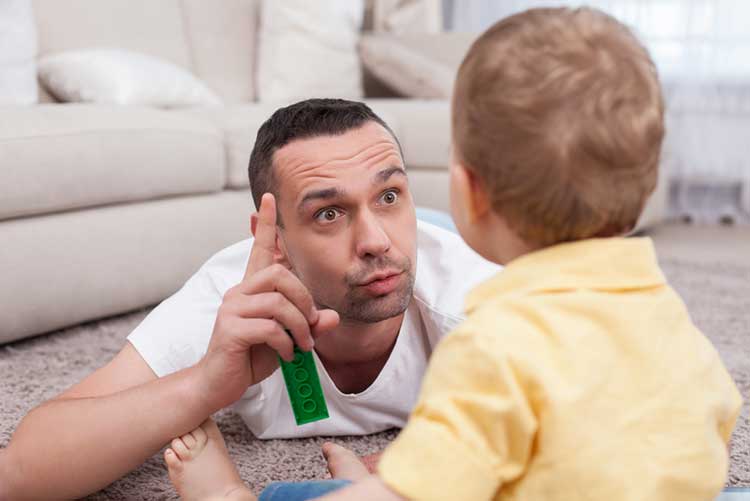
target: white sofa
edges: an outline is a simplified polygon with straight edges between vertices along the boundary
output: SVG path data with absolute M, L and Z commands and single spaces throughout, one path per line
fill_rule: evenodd
M 159 0 L 33 0 L 40 56 L 76 48 L 113 47 L 138 51 L 170 61 L 194 73 L 227 103 L 224 108 L 169 110 L 84 104 L 58 104 L 43 92 L 39 106 L 0 108 L 0 344 L 152 304 L 171 294 L 215 251 L 249 235 L 248 217 L 253 208 L 247 180 L 247 163 L 257 129 L 280 104 L 256 102 L 254 87 L 258 0 Z M 448 100 L 422 100 L 379 97 L 368 97 L 364 100 L 389 123 L 401 141 L 417 205 L 448 210 L 449 106 Z M 664 202 L 658 196 L 649 211 L 659 215 Z
M 225 108 L 177 110 L 55 103 L 42 87 L 41 105 L 0 108 L 0 343 L 156 303 L 176 290 L 211 253 L 248 235 L 248 216 L 253 209 L 245 170 L 257 129 L 280 104 L 255 102 L 254 67 L 259 2 L 255 0 L 224 0 L 220 3 L 201 0 L 35 0 L 33 6 L 38 36 L 39 56 L 79 48 L 114 47 L 143 52 L 169 61 L 193 72 L 226 102 Z M 447 209 L 448 102 L 375 98 L 366 100 L 391 125 L 403 144 L 418 204 Z

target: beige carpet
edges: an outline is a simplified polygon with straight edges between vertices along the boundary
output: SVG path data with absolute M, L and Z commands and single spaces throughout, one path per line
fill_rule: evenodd
M 53 396 L 105 363 L 120 349 L 125 337 L 147 312 L 143 311 L 80 326 L 0 348 L 0 392 L 2 396 L 0 414 L 0 447 L 5 446 L 22 416 L 35 405 Z M 685 261 L 666 260 L 663 266 L 673 285 L 683 295 L 697 325 L 707 334 L 718 349 L 746 400 L 732 443 L 731 462 L 728 485 L 750 487 L 750 426 L 748 422 L 748 397 L 750 393 L 750 267 L 728 264 L 697 264 Z M 320 450 L 321 439 L 257 442 L 237 416 L 229 412 L 221 412 L 215 417 L 227 440 L 231 455 L 239 467 L 243 478 L 257 493 L 270 481 L 324 478 L 325 469 Z M 168 481 L 161 457 L 157 454 L 137 470 L 89 499 L 177 499 Z M 391 431 L 367 437 L 355 437 L 336 440 L 362 454 L 380 451 L 396 434 Z

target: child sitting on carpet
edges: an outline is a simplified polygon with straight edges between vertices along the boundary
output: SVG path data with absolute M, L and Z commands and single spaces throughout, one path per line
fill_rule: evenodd
M 451 168 L 451 208 L 458 230 L 467 243 L 487 259 L 507 265 L 498 275 L 472 292 L 466 300 L 467 320 L 440 342 L 431 358 L 419 400 L 404 430 L 381 458 L 376 476 L 368 476 L 351 452 L 329 445 L 325 449 L 333 472 L 358 481 L 329 495 L 331 499 L 423 499 L 427 500 L 578 499 L 709 500 L 722 489 L 727 469 L 727 446 L 742 399 L 713 347 L 692 323 L 680 298 L 664 281 L 650 239 L 621 237 L 634 227 L 655 184 L 663 135 L 663 102 L 656 72 L 647 52 L 624 26 L 596 9 L 533 9 L 498 22 L 474 43 L 460 68 L 454 90 L 452 116 L 454 152 Z M 166 460 L 179 493 L 186 498 L 216 495 L 242 499 L 252 498 L 226 455 L 221 436 L 212 422 L 182 440 L 204 445 L 167 452 Z M 320 483 L 274 485 L 260 499 L 308 499 L 320 494 Z M 197 484 L 208 475 L 224 481 L 211 492 Z

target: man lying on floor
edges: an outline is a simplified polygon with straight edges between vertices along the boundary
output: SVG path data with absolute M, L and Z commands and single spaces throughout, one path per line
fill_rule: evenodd
M 220 409 L 233 405 L 255 436 L 265 439 L 332 435 L 362 435 L 404 425 L 414 404 L 429 356 L 439 339 L 461 322 L 465 294 L 501 269 L 473 252 L 458 235 L 416 219 L 400 145 L 390 128 L 363 103 L 315 98 L 277 110 L 260 129 L 249 161 L 249 177 L 256 209 L 264 192 L 275 194 L 278 232 L 270 247 L 255 246 L 250 238 L 216 253 L 178 292 L 155 308 L 132 333 L 116 358 L 62 394 L 32 410 L 20 423 L 7 449 L 0 452 L 0 499 L 80 497 L 104 487 L 137 467 L 175 437 L 187 434 Z M 276 354 L 290 360 L 294 343 L 306 351 L 314 350 L 330 418 L 301 426 L 295 424 Z M 251 216 L 251 226 L 254 233 L 258 215 Z

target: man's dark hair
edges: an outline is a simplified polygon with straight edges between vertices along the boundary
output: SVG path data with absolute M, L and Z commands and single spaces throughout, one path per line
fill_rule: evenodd
M 295 140 L 321 136 L 340 135 L 364 125 L 370 121 L 377 123 L 386 129 L 393 137 L 400 150 L 400 143 L 389 126 L 364 103 L 340 99 L 308 99 L 279 109 L 260 127 L 249 161 L 248 173 L 251 190 L 256 209 L 259 209 L 262 195 L 268 191 L 278 197 L 272 162 L 274 151 Z

